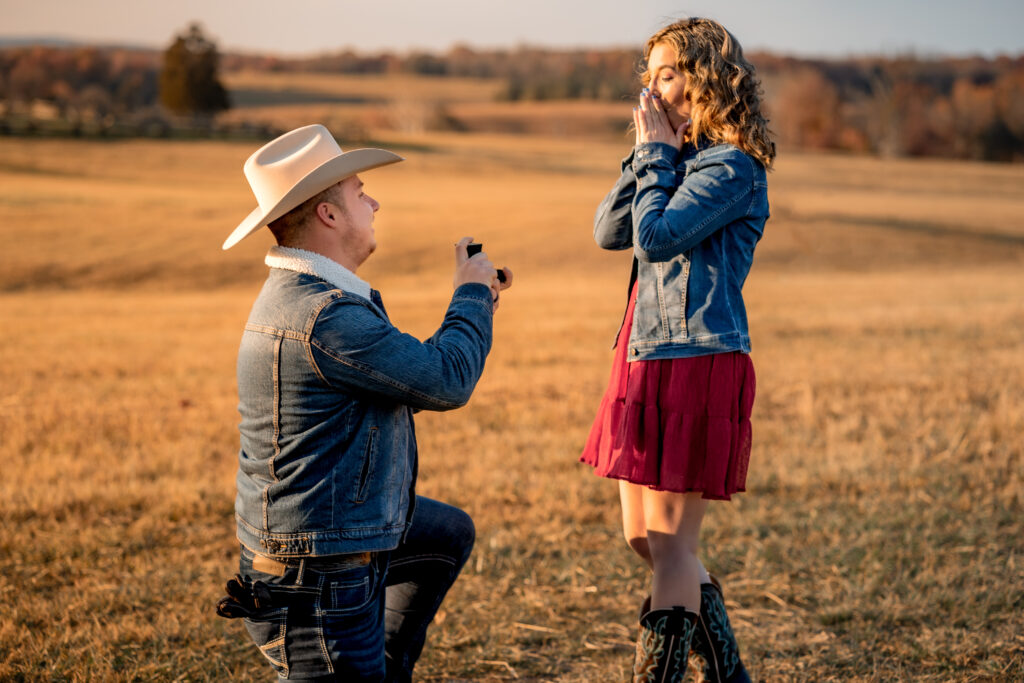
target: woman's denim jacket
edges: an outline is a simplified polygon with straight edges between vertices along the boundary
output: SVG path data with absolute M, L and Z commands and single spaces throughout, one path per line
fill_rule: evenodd
M 596 211 L 594 238 L 603 249 L 634 249 L 634 276 L 639 284 L 627 359 L 631 360 L 675 358 L 734 351 L 750 352 L 748 326 L 741 290 L 752 263 L 753 253 L 769 215 L 765 169 L 760 163 L 731 144 L 686 146 L 680 151 L 667 143 L 639 143 L 624 161 L 620 178 Z
M 278 557 L 319 556 L 386 550 L 396 547 L 412 514 L 417 466 L 417 451 L 413 420 L 414 409 L 447 410 L 466 404 L 481 373 L 492 342 L 492 306 L 489 287 L 467 283 L 456 290 L 439 331 L 424 343 L 392 326 L 375 291 L 369 299 L 338 288 L 312 275 L 274 267 L 253 307 L 241 342 L 237 365 L 241 439 L 236 504 L 237 533 L 241 543 L 257 553 Z

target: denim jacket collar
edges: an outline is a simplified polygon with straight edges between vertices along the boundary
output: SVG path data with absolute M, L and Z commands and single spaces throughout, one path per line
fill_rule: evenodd
M 272 246 L 266 255 L 265 263 L 272 268 L 284 269 L 317 277 L 344 291 L 356 294 L 366 299 L 371 299 L 371 288 L 369 284 L 340 264 L 321 254 L 297 248 L 277 246 Z

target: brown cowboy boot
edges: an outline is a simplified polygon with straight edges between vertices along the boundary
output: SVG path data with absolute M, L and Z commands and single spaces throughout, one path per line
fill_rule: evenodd
M 669 608 L 650 610 L 640 618 L 640 631 L 636 646 L 633 669 L 632 683 L 682 683 L 686 672 L 691 640 L 700 616 L 696 613 L 679 606 Z

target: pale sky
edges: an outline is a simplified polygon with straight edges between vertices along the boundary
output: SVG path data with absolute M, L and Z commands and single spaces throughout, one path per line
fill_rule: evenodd
M 690 15 L 716 18 L 734 33 L 746 50 L 768 49 L 775 52 L 802 56 L 889 55 L 913 52 L 921 56 L 980 54 L 985 56 L 1024 54 L 1024 0 L 796 0 L 785 2 L 767 0 L 673 1 L 660 0 L 327 0 L 0 0 L 0 37 L 54 37 L 95 42 L 163 47 L 192 21 L 199 21 L 221 50 L 303 55 L 351 47 L 360 51 L 428 49 L 441 51 L 457 43 L 483 48 L 521 45 L 568 47 L 640 46 L 647 36 L 672 19 Z

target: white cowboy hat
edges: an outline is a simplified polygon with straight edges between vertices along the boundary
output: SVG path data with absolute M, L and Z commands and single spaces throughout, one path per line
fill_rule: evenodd
M 315 124 L 295 129 L 273 140 L 251 155 L 244 165 L 244 172 L 259 205 L 234 230 L 222 245 L 222 249 L 227 250 L 252 233 L 277 219 L 335 183 L 361 172 L 404 160 L 401 156 L 382 149 L 367 148 L 344 152 L 324 125 Z

